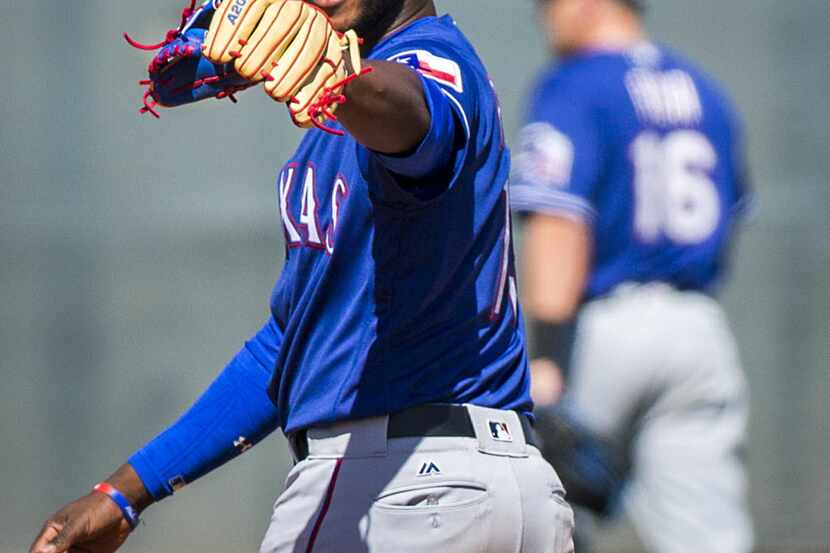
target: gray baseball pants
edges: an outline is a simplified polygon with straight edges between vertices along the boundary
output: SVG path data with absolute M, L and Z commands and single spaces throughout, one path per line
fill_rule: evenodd
M 283 492 L 276 502 L 271 522 L 259 551 L 268 553 L 572 553 L 573 516 L 556 473 L 535 448 L 526 444 L 516 412 L 467 406 L 477 437 L 386 438 L 388 416 L 340 423 L 324 428 L 313 428 L 308 431 L 308 457 L 296 464 L 288 475 Z M 492 422 L 506 425 L 497 439 L 493 437 Z
M 749 407 L 747 386 L 733 335 L 720 305 L 709 296 L 696 292 L 676 290 L 664 284 L 624 285 L 608 297 L 590 302 L 580 315 L 573 360 L 573 377 L 566 398 L 584 424 L 596 433 L 632 443 L 633 473 L 622 502 L 648 550 L 658 553 L 748 553 L 753 547 L 753 532 L 746 495 L 747 481 L 742 450 L 745 438 Z

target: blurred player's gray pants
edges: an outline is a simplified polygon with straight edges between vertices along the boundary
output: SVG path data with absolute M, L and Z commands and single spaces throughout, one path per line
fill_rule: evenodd
M 572 553 L 573 514 L 563 497 L 562 486 L 552 467 L 542 459 L 537 448 L 526 446 L 516 412 L 470 408 L 477 438 L 434 437 L 386 439 L 387 417 L 373 418 L 308 431 L 309 457 L 295 465 L 286 480 L 285 489 L 275 504 L 272 520 L 261 548 L 262 553 Z M 488 427 L 491 420 L 506 420 L 512 442 L 494 440 Z
M 658 553 L 746 553 L 753 547 L 753 531 L 746 501 L 746 479 L 742 451 L 748 416 L 748 392 L 734 339 L 720 305 L 713 299 L 697 292 L 681 292 L 663 284 L 625 285 L 609 297 L 590 302 L 580 315 L 574 352 L 571 385 L 566 396 L 588 428 L 603 435 L 621 440 L 632 439 L 633 475 L 622 500 L 646 547 Z

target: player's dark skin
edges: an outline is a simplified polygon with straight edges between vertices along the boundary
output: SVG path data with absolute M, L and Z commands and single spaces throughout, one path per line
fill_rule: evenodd
M 351 82 L 344 91 L 348 101 L 337 110 L 338 118 L 359 143 L 380 153 L 397 154 L 413 150 L 428 132 L 432 120 L 423 95 L 422 85 L 417 75 L 405 66 L 393 62 L 367 61 L 364 65 L 373 67 L 373 71 Z M 113 501 L 101 493 L 93 492 L 67 505 L 47 519 L 30 549 L 30 553 L 109 553 L 119 548 L 130 534 L 130 527 Z M 422 17 L 437 14 L 432 0 L 315 0 L 315 4 L 326 11 L 336 28 L 343 31 L 357 27 L 365 41 L 364 52 L 384 36 Z M 130 464 L 124 464 L 105 481 L 123 493 L 137 510 L 142 511 L 154 502 Z
M 364 65 L 372 67 L 373 71 L 353 81 L 346 87 L 345 94 L 347 102 L 338 108 L 337 117 L 357 141 L 375 151 L 388 154 L 398 154 L 408 152 L 417 146 L 429 130 L 431 119 L 423 94 L 423 89 L 419 77 L 407 67 L 397 63 L 380 61 L 367 61 Z M 365 39 L 364 52 L 385 35 L 425 16 L 437 15 L 433 0 L 392 0 L 384 3 L 390 6 L 387 13 L 394 17 L 390 22 L 384 22 L 385 33 L 376 28 L 371 30 L 357 29 Z M 317 0 L 316 4 L 325 10 L 338 30 L 346 30 L 353 27 L 366 0 L 343 0 L 332 6 L 336 0 Z

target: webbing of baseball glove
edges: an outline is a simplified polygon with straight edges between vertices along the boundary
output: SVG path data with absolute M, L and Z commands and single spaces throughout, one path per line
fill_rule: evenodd
M 147 45 L 140 43 L 124 33 L 125 40 L 133 47 L 143 50 L 158 50 L 148 66 L 148 78 L 138 82 L 141 86 L 146 87 L 142 99 L 143 104 L 139 113 L 149 113 L 158 119 L 157 106 L 172 107 L 196 102 L 207 98 L 228 99 L 237 102 L 234 94 L 256 84 L 240 76 L 230 63 L 220 64 L 213 63 L 202 55 L 202 46 L 208 28 L 217 8 L 222 3 L 218 0 L 209 0 L 196 9 L 196 0 L 190 0 L 190 4 L 183 9 L 179 26 L 167 31 L 163 40 L 157 44 Z

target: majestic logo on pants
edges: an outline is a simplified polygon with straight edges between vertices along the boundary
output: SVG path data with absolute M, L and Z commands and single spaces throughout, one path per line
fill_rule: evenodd
M 438 466 L 432 461 L 428 461 L 423 463 L 420 469 L 417 474 L 417 476 L 427 476 L 440 474 L 440 470 Z
M 490 420 L 488 422 L 490 434 L 493 440 L 504 442 L 513 442 L 513 437 L 506 422 Z

